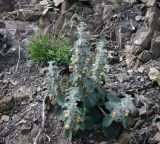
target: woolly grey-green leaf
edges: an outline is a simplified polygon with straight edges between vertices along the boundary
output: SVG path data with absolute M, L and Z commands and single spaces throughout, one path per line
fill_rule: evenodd
M 103 120 L 102 125 L 104 127 L 108 127 L 112 124 L 113 120 L 112 116 L 110 115 L 106 115 Z

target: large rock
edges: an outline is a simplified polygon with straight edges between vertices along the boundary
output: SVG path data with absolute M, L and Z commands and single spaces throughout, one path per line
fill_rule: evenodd
M 151 40 L 152 38 L 153 30 L 150 28 L 145 27 L 141 27 L 136 33 L 135 36 L 131 41 L 132 44 L 140 46 L 146 49 L 149 49 L 150 47 Z
M 152 28 L 154 30 L 160 30 L 160 9 L 156 7 L 151 7 L 150 9 L 149 7 L 146 13 L 145 18 L 148 22 L 147 23 L 148 27 Z
M 151 51 L 153 55 L 154 58 L 159 58 L 160 56 L 160 32 L 156 32 L 158 33 L 155 33 L 154 38 L 152 40 L 151 47 Z
M 0 13 L 5 12 L 13 11 L 14 10 L 13 5 L 13 0 L 0 0 Z

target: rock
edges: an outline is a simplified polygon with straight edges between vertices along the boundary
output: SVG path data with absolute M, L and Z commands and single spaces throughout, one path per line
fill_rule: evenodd
M 152 57 L 152 53 L 150 52 L 151 51 L 145 50 L 138 56 L 138 59 L 144 63 L 149 61 Z
M 134 64 L 133 69 L 136 70 L 139 66 L 143 64 L 143 62 L 141 60 L 137 59 L 136 59 L 135 66 Z
M 143 27 L 142 27 L 136 32 L 135 36 L 131 41 L 132 44 L 140 46 L 144 48 L 149 49 L 150 45 L 153 32 L 151 28 Z
M 160 71 L 154 67 L 150 67 L 150 70 L 148 74 L 149 78 L 153 81 L 158 83 L 159 87 L 160 85 Z
M 140 46 L 138 46 L 136 45 L 133 49 L 133 54 L 137 55 L 141 53 L 142 51 L 143 53 L 144 48 Z
M 39 2 L 39 4 L 44 6 L 47 5 L 48 5 L 48 1 L 47 0 L 43 0 Z M 52 1 L 54 2 L 56 0 Z M 60 1 L 61 0 L 59 0 L 59 1 Z
M 117 78 L 120 82 L 121 83 L 125 82 L 130 81 L 130 78 L 128 74 L 126 73 L 121 73 L 123 74 L 119 74 L 116 76 Z
M 158 0 L 147 0 L 146 6 L 147 5 L 149 7 L 154 7 L 156 5 L 157 1 Z
M 63 0 L 53 0 L 55 6 L 57 7 L 58 6 L 63 2 L 65 1 Z
M 0 120 L 0 124 L 2 122 L 8 122 L 9 120 L 9 116 L 5 115 L 3 115 Z
M 152 40 L 151 45 L 151 49 L 150 49 L 152 53 L 154 58 L 159 58 L 160 56 L 160 32 L 156 34 L 155 34 L 154 38 Z
M 140 0 L 141 2 L 146 3 L 147 3 L 148 0 Z
M 128 144 L 130 142 L 131 136 L 127 133 L 122 133 L 119 137 L 118 139 L 118 143 L 121 144 Z
M 159 144 L 160 142 L 160 132 L 157 132 L 153 138 L 149 138 L 149 141 L 148 139 L 149 144 Z
M 18 11 L 18 14 L 17 19 L 20 20 L 25 21 L 23 20 L 30 21 L 35 21 L 39 20 L 40 16 L 41 18 L 42 12 L 43 11 L 39 11 L 27 10 L 28 9 L 24 10 L 24 8 L 22 11 L 22 9 Z
M 29 88 L 24 87 L 26 86 L 22 86 L 17 92 L 16 91 L 14 95 L 15 103 L 21 103 L 22 104 L 23 103 L 24 104 L 28 102 L 32 96 L 32 90 Z
M 28 123 L 24 123 L 21 127 L 21 133 L 23 134 L 27 134 L 31 132 L 33 126 L 32 122 L 26 122 Z
M 4 97 L 0 97 L 0 113 L 6 114 L 7 113 L 12 109 L 14 105 L 14 101 L 13 97 L 12 97 L 2 96 Z
M 138 14 L 135 18 L 136 21 L 138 22 L 138 21 L 142 20 L 143 16 L 139 15 Z
M 139 108 L 139 116 L 145 115 L 147 113 L 147 109 L 144 105 L 143 107 Z
M 11 0 L 0 0 L 0 13 L 5 12 L 9 12 L 14 10 L 13 5 L 13 1 Z
M 137 58 L 135 55 L 131 54 L 129 55 L 127 55 L 126 58 L 126 63 L 128 67 L 129 68 L 133 68 L 136 62 Z
M 14 80 L 16 81 L 12 80 L 9 80 L 12 85 L 15 86 L 18 84 L 18 81 Z
M 0 28 L 6 28 L 6 26 L 4 22 L 2 21 L 0 21 Z
M 140 46 L 136 45 L 131 45 L 133 46 L 129 45 L 126 45 L 125 48 L 126 56 L 128 54 L 132 54 L 137 55 L 141 53 L 142 51 L 143 53 L 144 48 Z
M 151 7 L 150 9 L 149 7 L 146 13 L 145 18 L 146 19 L 149 21 L 147 23 L 148 27 L 152 28 L 154 30 L 160 30 L 160 9 L 156 7 Z

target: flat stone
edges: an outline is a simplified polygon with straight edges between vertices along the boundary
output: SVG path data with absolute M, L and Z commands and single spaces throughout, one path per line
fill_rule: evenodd
M 0 118 L 0 122 L 8 122 L 9 120 L 9 116 L 7 115 L 2 115 L 1 120 Z
M 142 20 L 143 16 L 139 15 L 138 14 L 135 18 L 136 21 L 138 21 Z
M 136 33 L 135 36 L 131 41 L 132 44 L 140 46 L 144 48 L 149 49 L 150 45 L 153 32 L 154 31 L 150 28 L 145 27 L 141 27 Z

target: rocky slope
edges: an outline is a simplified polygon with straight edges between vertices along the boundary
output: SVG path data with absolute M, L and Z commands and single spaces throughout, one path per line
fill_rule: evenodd
M 97 129 L 91 133 L 75 141 L 76 144 L 99 144 L 118 143 L 123 144 L 127 143 L 134 144 L 148 144 L 160 143 L 160 115 L 159 111 L 160 97 L 160 87 L 157 83 L 150 80 L 151 76 L 151 70 L 153 75 L 160 72 L 160 2 L 157 0 L 126 0 L 112 1 L 94 0 L 62 1 L 54 4 L 53 1 L 29 1 L 20 0 L 19 3 L 8 0 L 0 0 L 0 52 L 0 86 L 1 90 L 0 101 L 0 143 L 5 144 L 29 144 L 33 142 L 41 126 L 42 103 L 43 99 L 41 95 L 46 88 L 43 81 L 46 69 L 39 67 L 35 68 L 31 66 L 30 62 L 26 57 L 26 48 L 35 32 L 40 31 L 45 34 L 51 32 L 54 37 L 69 37 L 73 43 L 76 38 L 76 26 L 80 21 L 84 21 L 88 26 L 88 38 L 90 42 L 96 42 L 97 39 L 106 38 L 109 43 L 107 47 L 108 53 L 108 67 L 109 77 L 108 88 L 116 91 L 119 95 L 128 94 L 132 95 L 140 114 L 135 119 L 135 124 L 129 132 L 122 132 L 118 139 L 109 141 L 104 138 Z M 59 122 L 54 114 L 54 105 L 52 110 L 47 113 L 47 118 L 44 131 L 40 137 L 37 143 L 64 144 L 70 143 L 63 137 L 63 124 Z M 49 143 L 46 134 L 51 138 Z

